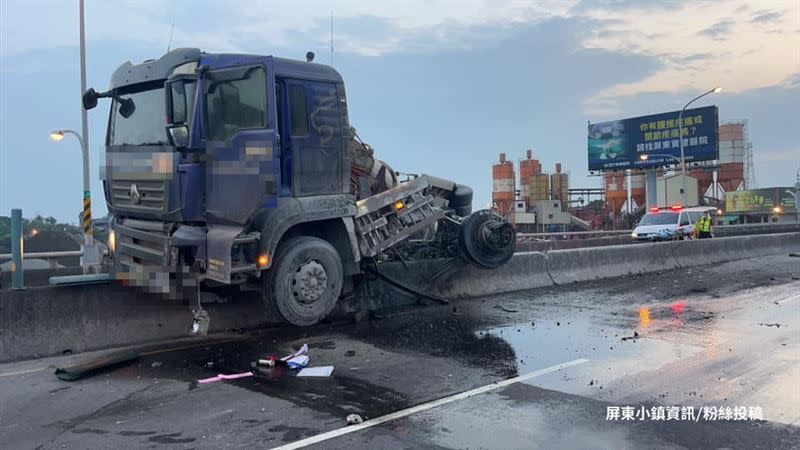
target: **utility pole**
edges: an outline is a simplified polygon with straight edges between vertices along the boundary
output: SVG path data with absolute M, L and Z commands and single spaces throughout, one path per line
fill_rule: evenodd
M 795 194 L 795 203 L 796 217 L 797 223 L 800 223 L 800 169 L 798 169 L 796 173 Z
M 82 97 L 87 88 L 86 72 L 85 39 L 84 0 L 79 0 L 80 65 L 81 87 L 79 102 L 81 112 L 82 130 L 80 137 L 83 156 L 83 205 L 82 226 L 84 234 L 84 242 L 82 249 L 81 265 L 86 273 L 89 266 L 98 266 L 100 262 L 99 249 L 94 245 L 91 212 L 91 198 L 89 152 L 88 113 L 82 105 Z

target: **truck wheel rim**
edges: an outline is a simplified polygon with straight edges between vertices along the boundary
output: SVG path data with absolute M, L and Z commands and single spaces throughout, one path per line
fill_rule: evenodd
M 307 304 L 313 303 L 321 297 L 327 285 L 327 274 L 323 265 L 314 259 L 306 262 L 298 267 L 293 277 L 293 292 L 295 297 L 300 303 Z

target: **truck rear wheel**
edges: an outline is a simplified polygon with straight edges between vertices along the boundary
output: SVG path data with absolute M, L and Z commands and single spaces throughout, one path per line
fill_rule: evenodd
M 334 307 L 342 290 L 343 280 L 343 266 L 339 254 L 331 244 L 324 240 L 309 236 L 301 236 L 289 239 L 278 246 L 272 267 L 264 274 L 261 289 L 263 299 L 269 309 L 290 324 L 302 327 L 314 325 L 328 315 Z

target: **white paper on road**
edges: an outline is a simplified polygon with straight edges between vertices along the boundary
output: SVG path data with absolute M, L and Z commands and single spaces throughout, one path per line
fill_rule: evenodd
M 316 367 L 304 368 L 298 372 L 297 377 L 329 377 L 333 374 L 334 366 L 320 366 Z

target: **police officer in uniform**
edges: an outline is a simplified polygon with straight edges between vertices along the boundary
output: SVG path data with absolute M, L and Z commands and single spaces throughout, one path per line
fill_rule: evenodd
M 710 215 L 707 211 L 697 222 L 695 226 L 699 239 L 712 238 L 712 220 Z

